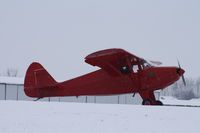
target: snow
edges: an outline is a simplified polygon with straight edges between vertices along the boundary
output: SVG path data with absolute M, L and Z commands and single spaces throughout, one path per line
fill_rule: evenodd
M 200 99 L 196 99 L 186 100 L 179 100 L 173 97 L 167 96 L 161 96 L 160 99 L 164 104 L 177 105 L 187 105 L 200 106 Z
M 70 133 L 134 133 L 186 133 L 190 132 L 195 133 L 200 133 L 200 128 L 199 124 L 200 122 L 200 108 L 190 107 L 171 107 L 132 105 L 108 104 L 95 104 L 83 103 L 49 102 L 43 102 L 21 101 L 0 101 L 0 133 L 64 133 L 62 132 Z
M 7 84 L 24 84 L 24 78 L 22 77 L 2 77 L 4 76 L 0 77 L 0 83 Z

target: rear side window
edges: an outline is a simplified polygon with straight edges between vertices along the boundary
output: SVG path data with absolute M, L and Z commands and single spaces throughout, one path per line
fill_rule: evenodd
M 127 66 L 122 66 L 120 69 L 121 73 L 126 74 L 127 74 L 131 73 L 130 68 Z

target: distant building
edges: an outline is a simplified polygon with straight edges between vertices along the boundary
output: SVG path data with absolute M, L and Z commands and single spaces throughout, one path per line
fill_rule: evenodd
M 81 96 L 77 98 L 78 97 L 58 97 L 44 98 L 39 100 L 39 101 L 62 102 L 71 102 L 90 103 L 104 103 L 123 104 L 141 104 L 142 102 L 142 100 L 139 94 L 135 94 L 134 98 L 133 95 L 134 94 L 125 94 L 121 95 L 103 96 Z M 23 84 L 24 82 L 24 78 L 12 77 L 0 77 L 0 100 L 15 100 L 32 101 L 36 99 L 28 97 L 27 97 L 24 92 L 23 90 L 24 88 Z M 160 93 L 158 90 L 155 94 L 157 98 L 159 97 Z

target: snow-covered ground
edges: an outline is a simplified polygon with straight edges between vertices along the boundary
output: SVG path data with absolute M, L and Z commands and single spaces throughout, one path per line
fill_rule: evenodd
M 163 104 L 178 105 L 187 105 L 200 106 L 200 99 L 196 99 L 186 100 L 179 100 L 173 97 L 167 96 L 161 96 L 160 99 L 163 103 Z
M 190 133 L 200 133 L 200 108 L 190 107 L 171 107 L 131 105 L 107 104 L 72 103 L 60 102 L 46 102 L 18 101 L 0 101 L 0 133 Z

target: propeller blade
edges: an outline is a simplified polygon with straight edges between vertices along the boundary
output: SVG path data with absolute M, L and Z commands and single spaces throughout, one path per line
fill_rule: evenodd
M 186 82 L 184 76 L 185 75 L 182 75 L 182 79 L 184 84 L 184 86 L 186 86 Z
M 184 84 L 185 87 L 186 85 L 186 83 L 184 75 L 180 76 L 182 77 L 182 80 Z M 177 60 L 179 68 L 180 70 L 181 68 L 179 60 Z
M 181 68 L 179 61 L 180 60 L 177 60 L 179 68 Z

